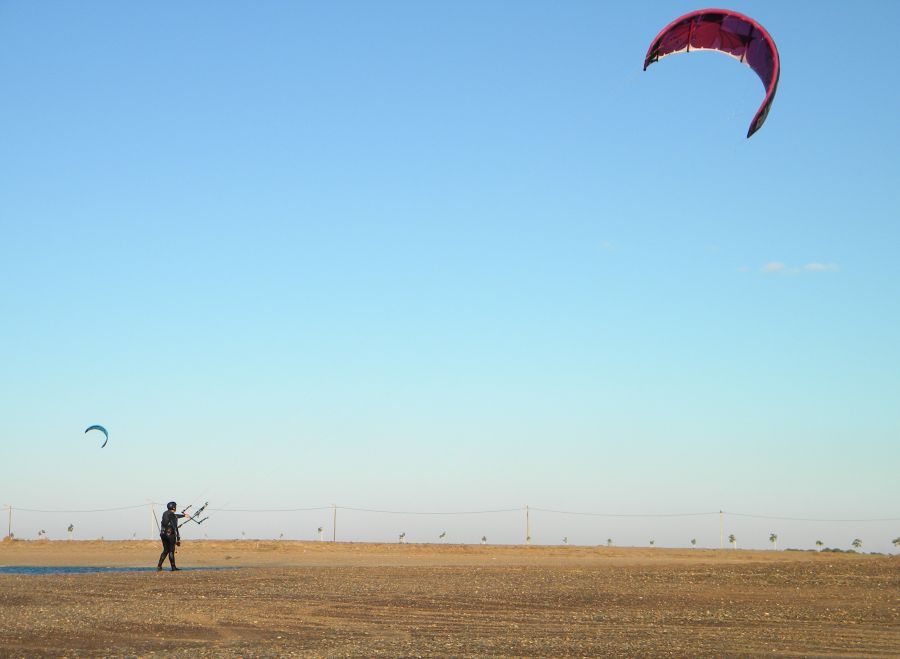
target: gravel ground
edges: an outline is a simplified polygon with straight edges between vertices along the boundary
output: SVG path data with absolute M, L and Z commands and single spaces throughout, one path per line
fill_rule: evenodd
M 756 655 L 870 657 L 900 655 L 900 557 L 829 555 L 805 552 L 694 551 L 690 550 L 299 543 L 209 541 L 186 544 L 178 558 L 189 566 L 230 565 L 241 569 L 227 570 L 49 575 L 0 575 L 0 656 L 214 656 L 218 657 L 335 656 L 752 656 Z M 6 543 L 0 544 L 0 565 L 154 565 L 158 552 L 152 543 Z

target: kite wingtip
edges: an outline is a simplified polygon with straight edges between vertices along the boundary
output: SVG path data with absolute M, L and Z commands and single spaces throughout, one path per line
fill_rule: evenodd
M 761 126 L 758 122 L 754 121 L 750 126 L 747 133 L 747 140 L 752 136 L 758 131 Z

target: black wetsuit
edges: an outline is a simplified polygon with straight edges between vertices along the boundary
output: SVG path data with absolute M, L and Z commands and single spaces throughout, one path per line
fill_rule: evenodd
M 160 533 L 163 549 L 159 559 L 158 566 L 161 569 L 164 560 L 168 554 L 170 565 L 173 570 L 177 569 L 175 563 L 175 550 L 176 544 L 180 542 L 180 537 L 178 529 L 178 520 L 186 516 L 167 509 L 163 514 L 160 529 Z

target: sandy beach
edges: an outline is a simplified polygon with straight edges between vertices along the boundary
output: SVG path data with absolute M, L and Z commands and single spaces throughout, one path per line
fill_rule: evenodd
M 179 567 L 235 569 L 39 575 L 0 574 L 0 656 L 596 656 L 600 655 L 713 656 L 731 655 L 900 656 L 900 561 L 899 557 L 798 552 L 569 547 L 366 544 L 245 540 L 185 542 L 178 552 Z M 154 567 L 159 550 L 152 542 L 7 541 L 0 544 L 0 566 L 83 566 Z

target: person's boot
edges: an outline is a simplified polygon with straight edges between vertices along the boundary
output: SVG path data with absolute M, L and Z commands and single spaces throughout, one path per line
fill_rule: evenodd
M 157 567 L 157 571 L 162 571 L 163 569 L 162 565 L 160 563 Z

